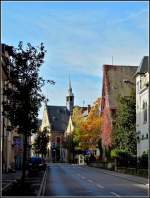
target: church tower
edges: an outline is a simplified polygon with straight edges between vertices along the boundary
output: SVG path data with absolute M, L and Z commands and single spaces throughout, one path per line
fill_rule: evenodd
M 72 90 L 70 78 L 69 79 L 69 84 L 68 95 L 66 97 L 66 104 L 68 111 L 69 109 L 70 114 L 72 114 L 74 105 L 74 96 L 72 92 Z

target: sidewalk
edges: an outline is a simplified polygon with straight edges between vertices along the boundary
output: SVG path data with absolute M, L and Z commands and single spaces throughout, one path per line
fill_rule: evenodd
M 23 171 L 16 171 L 16 173 L 7 173 L 3 174 L 2 188 L 3 196 L 37 196 L 39 192 L 39 188 L 40 189 L 40 193 L 44 188 L 45 182 L 43 185 L 43 178 L 45 171 L 43 170 L 37 170 L 36 172 L 32 172 L 32 174 L 26 176 L 26 177 L 24 181 L 24 186 L 21 186 L 21 182 L 16 180 L 21 178 L 22 172 Z
M 19 170 L 14 173 L 2 173 L 2 190 L 4 190 L 5 189 L 18 179 L 22 178 L 21 177 L 22 172 L 23 171 Z

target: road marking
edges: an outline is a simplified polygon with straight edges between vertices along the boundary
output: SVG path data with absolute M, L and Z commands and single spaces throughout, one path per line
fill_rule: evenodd
M 93 183 L 93 181 L 89 179 L 87 181 L 91 183 Z
M 120 195 L 118 195 L 118 194 L 114 192 L 109 192 L 112 194 L 116 196 L 116 197 L 120 197 Z
M 2 190 L 6 189 L 6 188 L 12 184 L 13 183 L 8 183 L 7 185 L 2 188 Z
M 105 187 L 99 184 L 97 184 L 95 185 L 99 188 L 103 188 Z
M 80 177 L 83 179 L 85 179 L 85 177 L 83 176 Z
M 3 181 L 9 182 L 10 181 L 17 181 L 14 179 L 4 179 Z

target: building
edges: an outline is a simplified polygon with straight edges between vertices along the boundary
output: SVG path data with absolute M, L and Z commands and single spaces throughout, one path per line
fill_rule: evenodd
M 50 141 L 48 145 L 48 159 L 51 161 L 64 161 L 64 151 L 63 147 L 64 141 L 64 134 L 67 128 L 69 120 L 70 115 L 72 114 L 74 103 L 74 96 L 72 92 L 71 83 L 69 80 L 69 85 L 68 94 L 66 97 L 66 106 L 51 106 L 46 104 L 44 110 L 42 122 L 41 126 L 41 130 L 43 130 L 46 126 L 49 130 L 50 134 Z
M 73 113 L 74 103 L 74 96 L 72 91 L 71 82 L 69 78 L 69 84 L 68 95 L 66 97 L 66 104 L 67 108 L 71 115 Z
M 128 96 L 130 95 L 132 90 L 135 89 L 135 80 L 133 77 L 134 74 L 137 69 L 137 66 L 133 66 L 113 65 L 103 65 L 103 76 L 102 95 L 101 110 L 102 122 L 102 141 L 103 149 L 111 148 L 112 144 L 112 138 L 111 140 L 112 130 L 112 124 L 114 116 L 118 107 L 118 97 L 121 96 Z
M 23 145 L 22 136 L 18 134 L 16 130 L 12 130 L 10 121 L 4 116 L 3 103 L 7 101 L 6 97 L 3 93 L 4 89 L 7 89 L 7 86 L 15 86 L 13 85 L 12 85 L 11 76 L 11 72 L 13 72 L 13 70 L 9 63 L 10 61 L 11 56 L 13 56 L 13 47 L 2 43 L 1 48 L 1 57 L 2 63 L 0 67 L 0 73 L 1 81 L 0 79 L 1 87 L 0 85 L 1 95 L 1 105 L 0 103 L 1 108 L 0 123 L 0 128 L 2 151 L 2 171 L 4 172 L 8 172 L 15 169 L 20 169 L 22 166 L 22 161 Z
M 69 146 L 68 144 L 72 142 L 72 137 L 74 129 L 73 121 L 72 120 L 72 116 L 70 115 L 66 130 L 65 129 L 64 138 L 64 143 L 63 152 L 63 156 L 64 162 L 68 162 L 71 158 L 73 161 L 73 155 L 72 150 L 71 152 L 69 148 L 71 145 Z
M 23 136 L 22 134 L 18 134 L 17 129 L 12 129 L 12 127 L 11 123 L 5 115 L 4 117 L 5 111 L 4 113 L 3 102 L 9 102 L 7 98 L 4 94 L 4 90 L 7 90 L 8 86 L 12 88 L 12 87 L 15 88 L 15 84 L 12 77 L 13 72 L 13 68 L 10 63 L 11 63 L 11 60 L 14 55 L 13 46 L 9 46 L 5 44 L 1 44 L 1 57 L 2 63 L 0 66 L 0 96 L 1 94 L 0 100 L 1 98 L 0 105 L 1 109 L 0 114 L 0 133 L 1 137 L 2 159 L 2 168 L 3 172 L 7 172 L 11 171 L 15 169 L 20 169 L 22 168 L 23 154 Z M 31 155 L 31 138 L 29 135 L 27 139 L 28 143 L 27 154 L 27 160 Z
M 148 70 L 149 62 L 149 58 L 148 56 L 144 56 L 137 70 L 135 75 L 136 81 L 136 123 L 137 141 L 137 156 L 141 156 L 143 153 L 148 151 L 149 147 L 149 105 L 149 74 Z

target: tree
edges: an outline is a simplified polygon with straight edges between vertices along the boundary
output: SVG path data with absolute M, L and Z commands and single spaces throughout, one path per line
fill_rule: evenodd
M 77 143 L 78 141 L 79 148 L 83 150 L 88 149 L 95 149 L 101 137 L 101 132 L 100 128 L 101 124 L 101 120 L 99 110 L 99 108 L 101 100 L 98 98 L 91 109 L 86 119 L 83 117 L 81 108 L 78 108 L 74 109 L 73 115 L 74 131 L 74 141 L 75 139 Z
M 113 123 L 113 134 L 112 132 L 113 147 L 116 148 L 129 152 L 131 154 L 136 154 L 136 106 L 135 93 L 136 92 L 132 91 L 131 95 L 127 97 L 119 97 L 119 104 L 115 119 Z
M 101 138 L 101 119 L 99 109 L 101 100 L 102 99 L 98 98 L 92 107 L 89 113 L 87 118 L 86 119 L 83 123 L 81 129 L 82 133 L 81 140 L 83 142 L 85 142 L 87 147 L 92 149 L 96 149 L 96 147 L 98 144 L 98 142 Z
M 46 98 L 44 96 L 41 92 L 41 89 L 45 82 L 39 75 L 39 70 L 40 66 L 44 63 L 44 57 L 46 52 L 43 43 L 38 47 L 34 48 L 29 42 L 25 50 L 23 46 L 23 42 L 19 42 L 18 48 L 13 48 L 12 51 L 13 52 L 8 64 L 11 68 L 10 73 L 10 80 L 7 84 L 7 88 L 4 90 L 4 94 L 7 98 L 7 100 L 4 104 L 4 115 L 10 120 L 11 124 L 11 129 L 17 129 L 18 133 L 23 134 L 24 140 L 23 139 L 24 144 L 23 153 L 23 163 L 22 180 L 22 184 L 24 181 L 26 168 L 27 148 L 28 144 L 27 140 L 29 136 L 33 133 L 37 132 L 38 122 L 37 118 L 38 116 L 38 111 L 42 101 Z M 55 84 L 51 80 L 50 83 Z
M 41 154 L 43 158 L 44 157 L 45 157 L 47 153 L 47 148 L 49 140 L 49 136 L 48 134 L 49 132 L 46 127 L 45 129 L 44 127 L 43 131 L 39 131 L 37 134 L 37 135 L 33 144 L 33 149 L 36 155 L 37 153 L 38 155 Z

